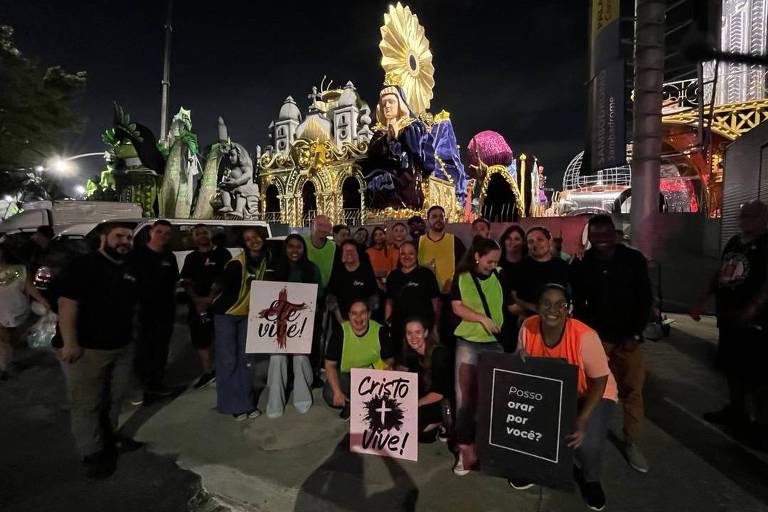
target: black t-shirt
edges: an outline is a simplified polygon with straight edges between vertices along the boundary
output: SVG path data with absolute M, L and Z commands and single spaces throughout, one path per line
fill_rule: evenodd
M 175 294 L 179 276 L 178 265 L 174 254 L 169 251 L 157 252 L 145 246 L 136 248 L 129 257 L 129 265 L 138 282 L 140 311 L 144 315 L 148 315 L 159 319 L 172 321 L 175 313 Z
M 538 298 L 538 294 L 543 286 L 547 284 L 554 283 L 567 287 L 569 283 L 569 268 L 568 263 L 561 259 L 554 257 L 546 262 L 539 262 L 530 257 L 525 257 L 519 264 L 517 268 L 510 276 L 509 287 L 517 293 L 518 298 L 524 301 L 532 303 L 536 303 Z
M 408 370 L 419 374 L 419 399 L 431 392 L 435 392 L 441 394 L 446 398 L 452 396 L 453 387 L 454 369 L 451 363 L 451 355 L 449 350 L 444 346 L 438 344 L 434 349 L 431 356 L 431 365 L 430 369 L 429 382 L 426 379 L 424 364 L 421 359 L 413 350 L 409 349 L 406 358 L 406 363 Z
M 216 279 L 223 270 L 226 263 L 231 259 L 231 255 L 229 251 L 219 251 L 213 250 L 205 252 L 194 250 L 185 257 L 184 263 L 181 272 L 181 278 L 188 279 L 192 282 L 192 289 L 197 295 L 206 296 L 210 293 L 211 286 Z
M 137 281 L 126 264 L 114 263 L 99 252 L 77 258 L 64 270 L 58 283 L 59 296 L 77 301 L 78 305 L 76 326 L 78 343 L 84 348 L 97 349 L 116 349 L 124 346 L 132 341 L 133 322 L 138 296 Z
M 334 295 L 338 301 L 339 309 L 343 318 L 347 318 L 349 308 L 353 301 L 362 299 L 366 300 L 370 297 L 378 294 L 378 288 L 374 274 L 371 268 L 361 263 L 356 270 L 351 272 L 346 269 L 343 264 L 336 267 L 333 272 L 327 290 L 327 295 Z
M 720 268 L 715 285 L 718 319 L 719 324 L 732 322 L 738 319 L 743 312 L 757 296 L 768 279 L 768 235 L 763 235 L 749 242 L 743 242 L 741 236 L 737 235 L 730 239 L 723 251 Z M 768 316 L 768 308 L 764 307 L 755 320 L 761 324 L 765 324 Z
M 343 328 L 338 325 L 334 328 L 326 350 L 325 359 L 337 362 L 341 361 L 344 340 L 343 337 Z M 393 349 L 389 332 L 386 326 L 381 326 L 379 332 L 380 356 L 383 361 L 393 357 Z
M 392 300 L 393 308 L 393 322 L 401 322 L 408 316 L 418 316 L 425 320 L 430 322 L 434 320 L 434 313 L 432 303 L 432 299 L 440 297 L 440 293 L 434 273 L 426 267 L 417 267 L 408 273 L 404 273 L 400 268 L 394 270 L 388 275 L 386 283 L 386 298 Z
M 604 342 L 621 343 L 641 333 L 645 327 L 648 320 L 652 303 L 652 291 L 645 257 L 639 251 L 617 244 L 613 257 L 609 260 L 601 260 L 594 249 L 587 250 L 583 258 L 574 260 L 569 269 L 574 303 L 574 316 L 596 330 Z

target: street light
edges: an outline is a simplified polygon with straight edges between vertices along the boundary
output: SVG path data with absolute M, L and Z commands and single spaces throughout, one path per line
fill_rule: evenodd
M 62 159 L 60 158 L 55 160 L 51 163 L 50 168 L 57 172 L 61 174 L 68 174 L 72 170 L 72 166 L 67 159 Z
M 44 169 L 49 169 L 57 172 L 61 174 L 69 174 L 74 168 L 70 162 L 82 158 L 96 156 L 104 156 L 104 152 L 92 152 L 88 153 L 80 154 L 68 157 L 56 157 L 50 160 L 47 167 Z M 43 167 L 38 165 L 34 170 L 38 170 L 38 167 Z

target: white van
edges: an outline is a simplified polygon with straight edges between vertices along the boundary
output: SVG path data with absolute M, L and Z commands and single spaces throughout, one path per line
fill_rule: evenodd
M 30 201 L 23 204 L 24 210 L 9 217 L 0 223 L 0 235 L 18 233 L 33 232 L 40 226 L 45 225 L 50 226 L 58 233 L 63 226 L 86 223 L 98 223 L 105 220 L 121 218 L 140 218 L 142 214 L 142 209 L 140 205 L 132 203 L 101 201 L 64 200 L 66 201 Z

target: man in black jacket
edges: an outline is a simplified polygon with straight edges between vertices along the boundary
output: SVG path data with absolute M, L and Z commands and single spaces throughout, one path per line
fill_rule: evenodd
M 635 442 L 640 433 L 644 412 L 642 393 L 645 375 L 644 361 L 638 344 L 642 341 L 641 334 L 649 318 L 653 300 L 646 259 L 639 251 L 618 244 L 612 219 L 607 215 L 598 215 L 590 219 L 588 226 L 588 235 L 591 247 L 581 260 L 575 260 L 571 266 L 571 281 L 573 288 L 575 316 L 598 332 L 609 358 L 609 366 L 617 382 L 624 413 L 625 454 L 631 467 L 643 473 L 648 471 L 648 463 Z

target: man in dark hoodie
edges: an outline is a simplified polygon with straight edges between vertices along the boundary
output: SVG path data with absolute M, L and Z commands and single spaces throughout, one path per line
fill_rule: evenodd
M 648 472 L 648 463 L 636 443 L 639 435 L 644 414 L 643 398 L 642 394 L 645 375 L 644 361 L 639 345 L 642 340 L 641 334 L 649 318 L 653 300 L 646 258 L 638 251 L 617 243 L 614 223 L 609 215 L 598 215 L 589 219 L 588 236 L 591 246 L 582 259 L 574 261 L 571 266 L 571 281 L 574 299 L 574 316 L 597 331 L 608 355 L 610 368 L 617 382 L 624 413 L 625 454 L 631 467 L 642 473 Z

